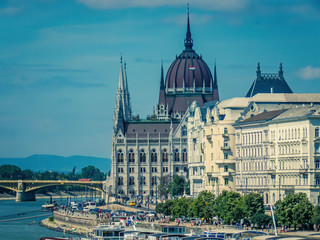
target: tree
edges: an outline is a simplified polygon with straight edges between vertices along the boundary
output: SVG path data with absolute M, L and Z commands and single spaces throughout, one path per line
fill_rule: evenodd
M 160 197 L 160 198 L 165 199 L 169 198 L 168 197 L 169 189 L 169 187 L 171 183 L 171 177 L 168 175 L 160 177 L 160 182 L 158 186 L 158 193 Z
M 21 170 L 18 166 L 7 164 L 0 166 L 0 179 L 11 180 L 16 180 L 21 178 Z
M 171 187 L 171 192 L 173 196 L 177 196 L 178 195 L 182 196 L 184 192 L 184 190 L 185 180 L 183 176 L 179 177 L 176 173 L 176 175 L 174 175 L 173 181 Z
M 314 208 L 313 215 L 311 221 L 312 224 L 320 225 L 320 205 L 318 205 Z
M 105 178 L 104 174 L 97 168 L 91 165 L 88 166 L 83 168 L 82 167 L 81 176 L 83 178 L 89 178 L 93 180 L 99 181 L 103 181 Z
M 217 216 L 221 219 L 226 223 L 230 224 L 234 224 L 238 222 L 242 219 L 243 219 L 245 215 L 243 210 L 244 204 L 244 203 L 243 199 L 239 193 L 233 192 L 224 191 L 217 197 L 216 202 Z
M 181 197 L 174 200 L 172 205 L 171 208 L 171 212 L 173 217 L 176 217 L 189 216 L 189 208 L 191 205 L 193 200 L 190 198 Z
M 172 205 L 174 204 L 174 200 L 168 200 L 164 202 L 162 209 L 162 213 L 166 215 L 171 215 L 172 213 Z
M 260 194 L 256 193 L 250 193 L 245 195 L 244 196 L 244 212 L 246 215 L 247 219 L 250 219 L 253 215 L 258 214 L 264 214 L 264 205 L 263 198 Z
M 265 226 L 269 224 L 272 224 L 272 217 L 263 213 L 259 213 L 252 215 L 250 219 L 250 222 L 253 224 L 257 224 L 258 228 L 261 228 L 261 226 Z
M 26 170 L 22 170 L 21 175 L 21 179 L 24 180 L 29 180 L 33 179 L 34 175 L 34 172 L 29 169 L 24 169 Z
M 213 193 L 206 191 L 202 191 L 198 196 L 193 202 L 189 210 L 190 211 L 189 215 L 207 219 L 211 218 L 216 215 L 215 195 Z
M 185 183 L 184 189 L 185 187 L 185 193 L 186 195 L 190 195 L 190 180 L 187 180 Z
M 310 223 L 311 218 L 313 214 L 313 206 L 308 199 L 305 193 L 298 193 L 294 194 L 290 194 L 283 199 L 283 201 L 279 200 L 275 205 L 275 215 L 277 222 L 281 225 L 286 225 L 290 227 L 290 226 L 294 225 L 295 230 L 297 225 L 301 225 L 301 226 L 307 223 Z

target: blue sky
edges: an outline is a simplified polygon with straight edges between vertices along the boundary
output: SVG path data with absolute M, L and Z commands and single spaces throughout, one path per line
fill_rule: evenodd
M 34 154 L 53 154 L 65 156 L 76 155 L 87 155 L 99 157 L 110 157 L 114 105 L 118 80 L 120 54 L 124 57 L 127 63 L 128 84 L 132 99 L 133 112 L 142 116 L 150 114 L 158 99 L 161 60 L 166 71 L 177 54 L 181 53 L 186 30 L 186 1 L 181 0 L 0 0 L 0 153 L 0 157 L 24 157 Z M 190 13 L 191 29 L 195 50 L 201 55 L 212 70 L 216 58 L 220 98 L 225 99 L 245 95 L 254 79 L 257 62 L 261 63 L 262 72 L 278 72 L 279 63 L 283 62 L 285 79 L 295 93 L 309 93 L 320 92 L 320 0 L 231 0 L 227 1 L 215 0 L 190 0 Z

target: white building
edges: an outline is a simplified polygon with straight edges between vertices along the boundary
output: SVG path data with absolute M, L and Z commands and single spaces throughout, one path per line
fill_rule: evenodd
M 274 203 L 278 200 L 283 198 L 290 193 L 301 192 L 306 193 L 311 202 L 314 204 L 320 203 L 320 141 L 319 135 L 320 119 L 320 106 L 311 104 L 307 106 L 300 104 L 294 107 L 288 104 L 286 108 L 263 112 L 253 116 L 249 111 L 246 116 L 252 116 L 239 121 L 234 125 L 236 130 L 236 147 L 237 159 L 236 190 L 242 193 L 255 192 L 263 194 L 265 204 Z

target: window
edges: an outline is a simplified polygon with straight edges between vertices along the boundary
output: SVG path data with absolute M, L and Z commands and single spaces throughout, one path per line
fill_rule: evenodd
M 168 154 L 166 149 L 163 149 L 162 156 L 162 162 L 168 162 Z
M 143 148 L 142 150 L 141 148 L 140 153 L 140 162 L 146 162 L 146 155 Z
M 152 149 L 151 156 L 151 162 L 157 162 L 157 154 L 155 149 Z
M 134 185 L 134 177 L 130 177 L 129 180 L 129 185 Z
M 319 169 L 320 167 L 320 160 L 318 158 L 315 162 L 315 168 Z
M 151 184 L 152 186 L 157 185 L 157 177 L 155 176 L 154 175 L 151 179 Z
M 187 150 L 185 149 L 183 149 L 182 157 L 183 159 L 182 158 L 183 162 L 187 162 Z
M 129 173 L 134 173 L 134 167 L 130 167 L 129 169 Z
M 151 168 L 152 172 L 157 172 L 157 167 L 153 167 Z
M 164 167 L 162 168 L 163 172 L 168 172 L 168 167 Z
M 319 186 L 320 184 L 320 175 L 316 175 L 315 180 L 315 184 Z
M 228 159 L 228 153 L 224 153 L 224 159 Z
M 224 179 L 226 187 L 228 184 L 229 186 L 229 180 L 230 179 L 226 178 Z
M 179 167 L 176 167 L 175 171 L 176 169 L 176 172 L 179 172 Z
M 141 185 L 146 185 L 146 177 L 141 177 Z
M 123 168 L 118 168 L 118 173 L 123 173 L 123 171 L 124 173 Z
M 224 166 L 224 172 L 228 172 L 228 166 Z
M 228 133 L 228 129 L 226 128 L 224 128 L 224 134 L 227 135 Z
M 181 130 L 181 134 L 182 138 L 183 136 L 187 136 L 187 127 L 186 126 L 182 126 Z
M 134 153 L 132 149 L 130 149 L 129 152 L 129 162 L 134 163 L 135 162 Z
M 315 137 L 319 137 L 319 128 L 317 128 L 319 127 L 315 128 Z
M 314 145 L 315 149 L 315 153 L 320 153 L 320 143 L 316 142 Z
M 146 168 L 145 167 L 141 167 L 140 170 L 141 174 L 143 172 L 146 172 Z
M 181 159 L 179 159 L 179 149 L 176 149 L 175 152 L 174 157 L 174 161 L 178 161 L 177 162 Z
M 120 149 L 117 154 L 117 160 L 119 163 L 123 163 L 124 161 L 124 156 L 122 150 Z
M 229 146 L 229 144 L 227 140 L 224 140 L 224 148 L 228 148 Z
M 123 185 L 123 177 L 119 177 L 118 180 L 118 185 Z

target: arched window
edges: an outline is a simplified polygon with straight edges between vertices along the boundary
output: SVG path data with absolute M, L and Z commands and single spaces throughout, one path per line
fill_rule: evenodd
M 224 166 L 224 172 L 228 172 L 228 166 L 226 166 L 228 165 Z
M 319 127 L 315 128 L 315 137 L 319 137 L 319 128 L 317 128 Z
M 224 134 L 228 134 L 228 129 L 226 128 L 224 128 Z
M 175 152 L 174 157 L 174 161 L 179 161 L 180 160 L 179 153 L 179 149 L 176 149 Z
M 182 160 L 183 162 L 187 162 L 188 161 L 187 156 L 187 150 L 185 149 L 183 149 L 182 157 L 183 159 Z
M 168 162 L 168 154 L 166 149 L 163 149 L 162 154 L 162 162 Z
M 117 162 L 122 163 L 124 162 L 124 158 L 122 150 L 120 150 L 122 149 L 118 150 L 117 157 Z
M 141 149 L 140 152 L 139 158 L 140 156 L 140 162 L 146 162 L 146 155 L 144 149 Z
M 135 158 L 134 154 L 133 149 L 130 149 L 129 152 L 129 162 L 134 163 L 135 162 Z
M 151 156 L 151 162 L 157 162 L 157 154 L 155 149 L 152 149 Z

